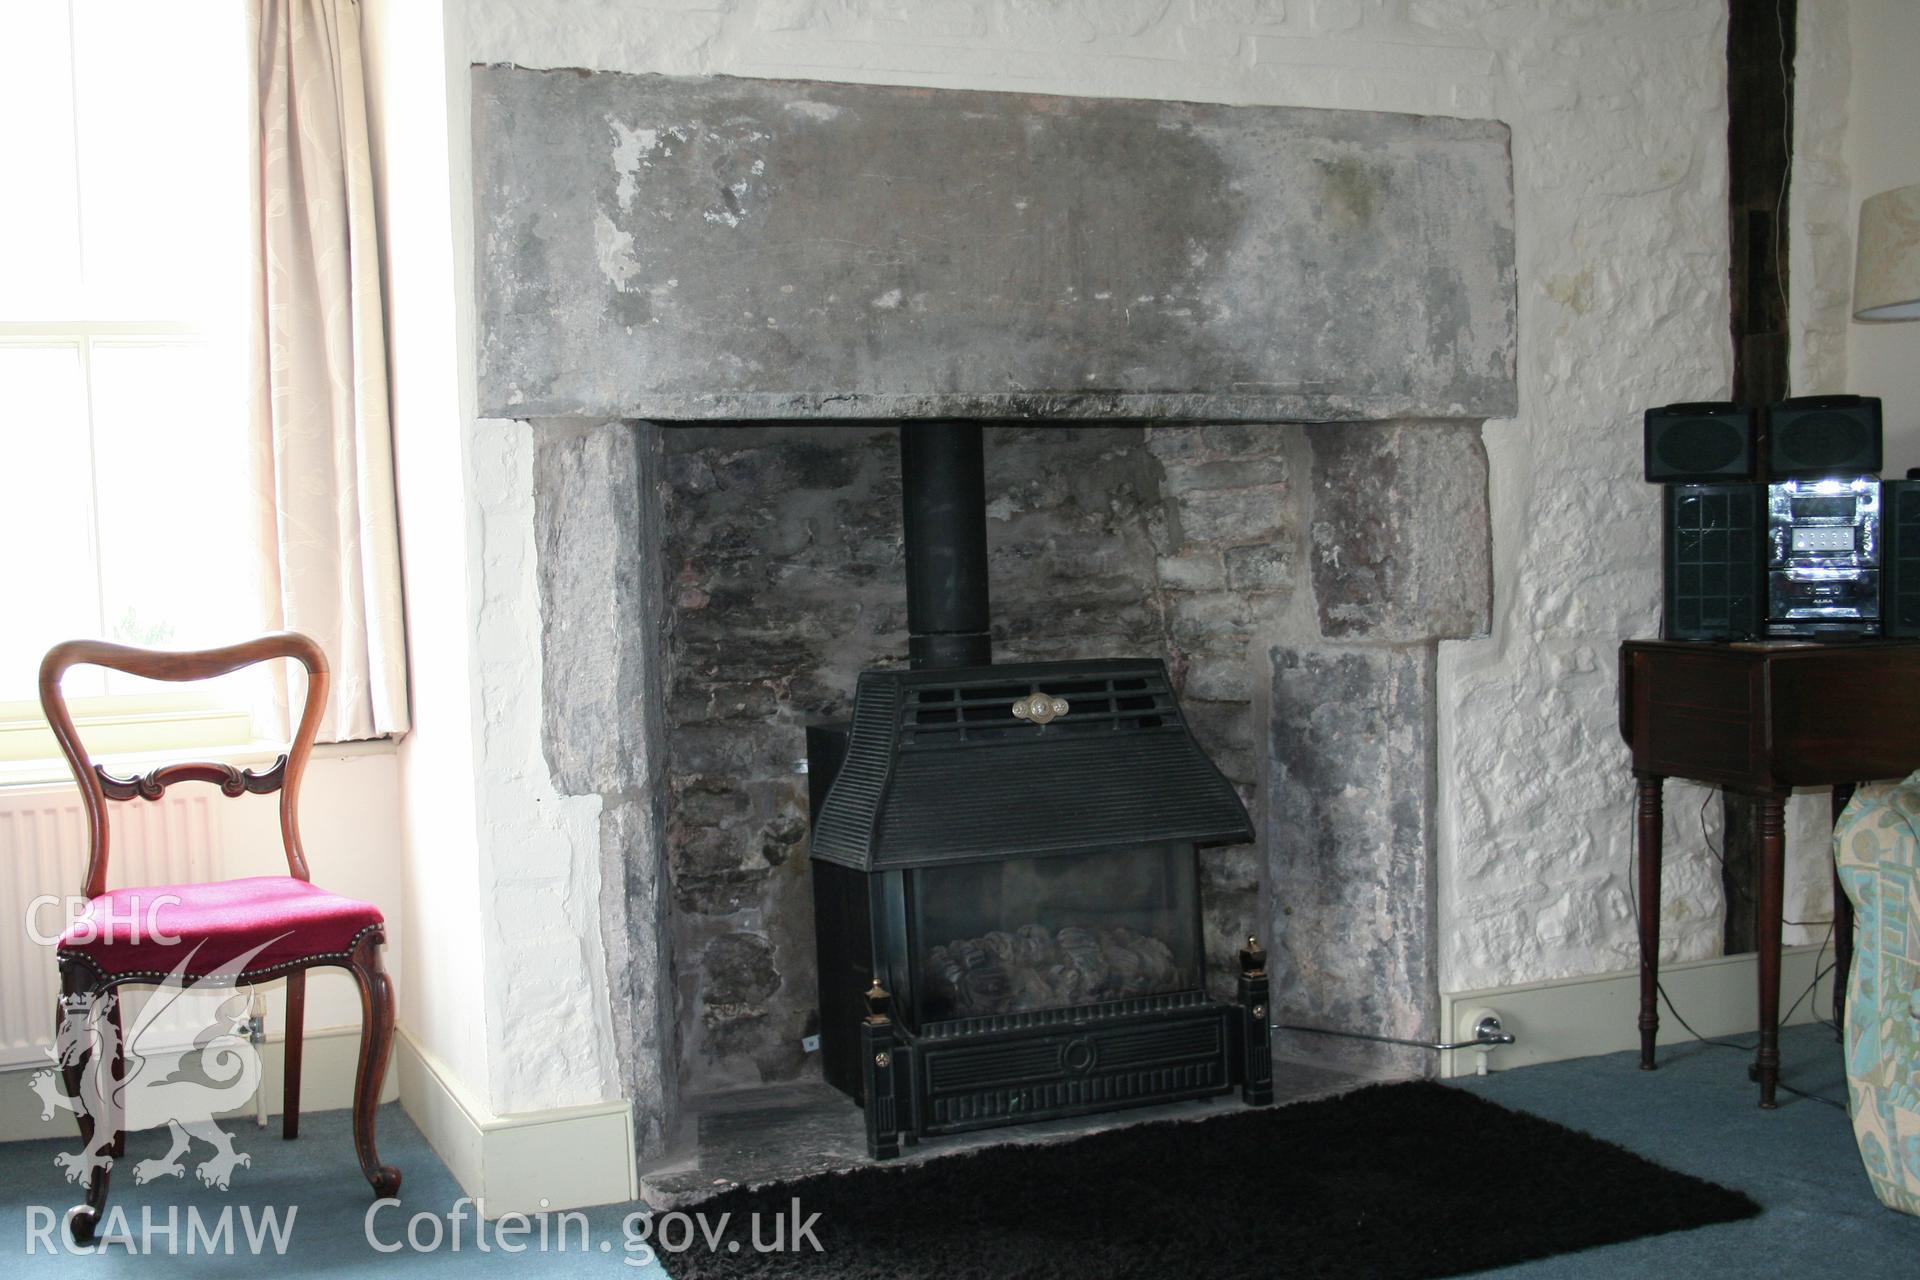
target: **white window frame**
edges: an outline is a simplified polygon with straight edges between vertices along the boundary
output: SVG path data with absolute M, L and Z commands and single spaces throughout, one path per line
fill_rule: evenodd
M 85 431 L 86 476 L 74 482 L 72 500 L 85 503 L 86 557 L 93 570 L 96 637 L 112 639 L 101 554 L 100 457 L 95 409 L 94 353 L 106 345 L 209 346 L 215 338 L 205 326 L 184 320 L 115 313 L 118 307 L 100 302 L 86 280 L 85 194 L 80 190 L 79 135 L 68 141 L 75 154 L 75 214 L 82 219 L 75 242 L 80 272 L 74 291 L 47 300 L 44 312 L 0 318 L 0 347 L 71 348 L 78 354 L 81 404 L 77 416 Z M 258 738 L 253 699 L 235 696 L 232 685 L 200 683 L 126 693 L 70 694 L 67 704 L 91 756 L 104 763 L 162 762 L 189 754 L 269 758 L 274 745 Z M 0 786 L 42 783 L 66 777 L 66 767 L 37 699 L 0 699 Z M 72 36 L 73 13 L 69 9 L 69 85 L 77 96 L 82 82 L 77 41 Z M 8 672 L 8 684 L 18 690 L 29 673 Z

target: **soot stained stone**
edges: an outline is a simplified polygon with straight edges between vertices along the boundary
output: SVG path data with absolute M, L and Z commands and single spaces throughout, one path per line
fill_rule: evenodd
M 714 937 L 743 930 L 766 937 L 781 984 L 749 1011 L 733 999 L 710 1003 L 704 964 L 679 967 L 684 1075 L 706 1087 L 749 1082 L 804 1071 L 808 1061 L 790 1045 L 815 1004 L 803 780 L 794 774 L 807 722 L 843 715 L 858 671 L 900 661 L 905 648 L 897 435 L 891 428 L 706 426 L 663 429 L 668 477 L 663 577 L 668 582 L 670 669 L 667 698 L 672 786 L 668 834 L 673 869 L 674 937 L 681 954 L 704 955 Z M 997 659 L 1161 655 L 1200 678 L 1194 732 L 1233 779 L 1256 780 L 1250 686 L 1244 678 L 1247 635 L 1278 593 L 1250 601 L 1222 591 L 1171 603 L 1156 589 L 1156 534 L 1201 485 L 1283 477 L 1289 464 L 1274 449 L 1285 427 L 1225 435 L 1208 429 L 1181 494 L 1167 491 L 1161 458 L 1142 427 L 990 427 L 986 444 L 989 548 Z M 1260 911 L 1257 878 L 1246 877 L 1246 850 L 1220 862 L 1238 870 L 1204 880 L 1209 948 L 1227 960 Z M 1227 632 L 1197 624 L 1220 614 L 1241 619 Z M 1219 452 L 1228 447 L 1259 451 L 1242 466 Z
M 1487 496 L 1487 461 L 1478 425 L 1434 422 L 1307 427 L 1313 454 L 1312 574 L 1322 631 L 1328 637 L 1396 641 L 1469 638 L 1486 632 L 1490 624 L 1492 585 Z
M 1275 969 L 1299 1020 L 1400 1035 L 1416 1027 L 1432 980 L 1417 945 L 1431 914 L 1404 899 L 1429 883 L 1432 768 L 1430 645 L 1384 648 L 1378 642 L 1474 622 L 1472 573 L 1409 591 L 1402 577 L 1432 570 L 1418 541 L 1441 537 L 1462 548 L 1459 564 L 1484 551 L 1484 458 L 1475 428 L 1439 425 L 1328 428 L 1217 423 L 1185 426 L 1009 426 L 988 428 L 989 546 L 997 659 L 1164 655 L 1198 740 L 1248 801 L 1268 846 L 1207 850 L 1202 859 L 1203 938 L 1218 982 L 1247 930 L 1268 934 L 1263 870 L 1275 905 Z M 558 533 L 541 548 L 542 609 L 548 616 L 548 751 L 563 790 L 599 789 L 613 814 L 637 786 L 659 787 L 660 836 L 671 879 L 637 907 L 663 931 L 656 971 L 674 974 L 675 1075 L 703 1089 L 789 1078 L 811 1067 L 798 1045 L 816 1005 L 804 778 L 797 774 L 806 723 L 844 715 L 857 672 L 902 661 L 905 647 L 897 434 L 890 427 L 734 426 L 638 427 L 654 458 L 641 508 L 658 528 L 652 552 L 612 514 L 635 481 L 630 456 L 543 426 L 540 509 Z M 660 660 L 650 667 L 659 741 L 632 739 L 645 682 L 606 688 L 607 655 L 625 653 L 618 626 L 646 590 L 664 599 Z M 753 959 L 713 950 L 728 979 L 758 972 L 758 986 L 715 985 L 707 960 L 718 938 L 756 937 Z M 585 440 L 631 440 L 635 427 L 614 425 Z M 1387 919 L 1399 943 L 1374 938 L 1376 920 Z M 1282 1051 L 1346 1052 L 1320 1042 Z
M 707 982 L 701 999 L 706 1006 L 755 1005 L 762 1003 L 779 989 L 781 980 L 774 963 L 774 947 L 765 937 L 747 933 L 732 933 L 715 938 L 708 945 L 701 960 Z
M 1268 883 L 1278 914 L 1271 969 L 1277 1021 L 1411 1038 L 1432 1039 L 1438 1002 L 1433 831 L 1435 808 L 1433 646 L 1274 648 L 1267 823 Z M 1359 1066 L 1429 1072 L 1428 1054 L 1360 1042 L 1307 1036 L 1314 1043 L 1300 1048 L 1277 1040 L 1276 1051 L 1304 1051 Z
M 1511 166 L 1504 124 L 1369 113 L 741 79 L 491 68 L 472 71 L 475 213 L 482 235 L 478 287 L 481 400 L 490 414 L 742 418 L 1061 417 L 1310 420 L 1418 415 L 1505 416 L 1514 406 L 1515 311 Z
M 662 560 L 660 509 L 654 500 L 665 477 L 657 436 L 632 424 L 542 424 L 534 429 L 535 530 L 542 620 L 543 739 L 553 786 L 562 795 L 600 795 L 600 924 L 612 1001 L 612 1030 L 625 1095 L 633 1104 L 636 1138 L 643 1157 L 659 1152 L 672 1125 L 678 1091 L 678 1013 L 668 993 L 673 965 L 668 927 L 669 873 L 667 863 L 664 693 L 665 644 L 660 625 L 666 611 L 656 570 Z

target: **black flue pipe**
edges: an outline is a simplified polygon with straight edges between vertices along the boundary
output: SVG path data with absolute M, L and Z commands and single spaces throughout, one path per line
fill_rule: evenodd
M 990 665 L 991 653 L 984 472 L 983 428 L 974 422 L 903 423 L 899 429 L 903 484 L 903 505 L 910 661 L 916 670 Z

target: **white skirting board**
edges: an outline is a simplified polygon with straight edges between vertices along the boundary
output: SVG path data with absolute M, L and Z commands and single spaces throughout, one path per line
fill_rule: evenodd
M 531 1214 L 630 1201 L 638 1198 L 637 1157 L 630 1105 L 620 1101 L 506 1116 L 492 1116 L 458 1084 L 449 1072 L 401 1028 L 396 1038 L 395 1057 L 402 1104 L 465 1191 L 490 1219 L 511 1212 Z
M 1442 1033 L 1452 1040 L 1471 1039 L 1471 1028 L 1461 1026 L 1469 1009 L 1486 1008 L 1494 1011 L 1517 1042 L 1487 1052 L 1489 1071 L 1638 1049 L 1639 972 L 1635 969 L 1442 995 Z M 1659 979 L 1674 1007 L 1701 1035 L 1714 1038 L 1752 1036 L 1758 1025 L 1757 955 L 1751 953 L 1663 965 Z M 1800 998 L 1833 958 L 1830 944 L 1782 948 L 1780 1007 L 1784 1025 L 1797 1025 L 1832 1016 L 1832 974 L 1821 977 L 1810 996 Z M 1662 1001 L 1656 1043 L 1661 1046 L 1685 1043 L 1693 1038 Z M 1474 1074 L 1481 1051 L 1465 1050 L 1441 1054 L 1440 1072 L 1445 1076 Z
M 361 1030 L 359 1026 L 311 1030 L 306 1033 L 302 1064 L 301 1114 L 346 1108 L 351 1106 Z M 33 1075 L 52 1066 L 51 1059 L 0 1069 L 0 1141 L 52 1138 L 79 1142 L 72 1113 L 57 1110 L 51 1119 L 42 1120 L 42 1101 L 31 1085 Z M 262 1048 L 262 1076 L 270 1115 L 279 1115 L 283 1108 L 284 1035 L 268 1037 Z M 239 1150 L 249 1150 L 251 1136 L 258 1132 L 250 1123 L 241 1128 L 228 1124 Z M 383 1083 L 381 1102 L 390 1102 L 399 1096 L 396 1074 L 391 1067 Z M 223 1113 L 225 1118 L 242 1122 L 252 1119 L 252 1108 Z M 263 1131 L 279 1141 L 277 1124 Z

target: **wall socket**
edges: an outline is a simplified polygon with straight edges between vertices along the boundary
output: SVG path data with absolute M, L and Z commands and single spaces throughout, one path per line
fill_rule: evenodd
M 817 1033 L 803 1037 L 801 1041 L 803 1052 L 808 1053 L 818 1052 L 820 1048 L 820 1037 Z

